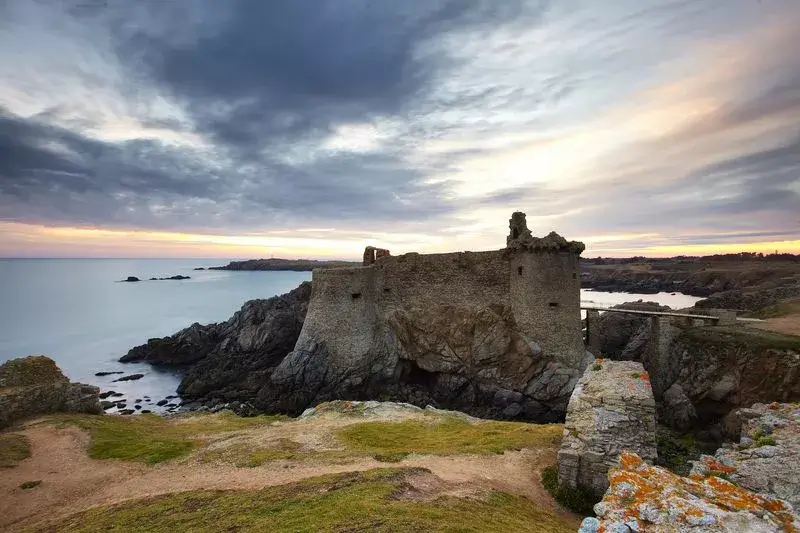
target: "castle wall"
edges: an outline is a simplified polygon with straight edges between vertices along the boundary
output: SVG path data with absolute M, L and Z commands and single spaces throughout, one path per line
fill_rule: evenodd
M 386 312 L 399 308 L 413 308 L 434 309 L 441 306 L 482 307 L 494 304 L 508 304 L 508 287 L 507 264 L 500 251 L 462 252 L 426 255 L 411 253 L 400 256 L 386 256 L 376 262 L 376 294 L 382 310 Z
M 522 332 L 542 348 L 543 353 L 550 355 L 566 366 L 578 368 L 585 357 L 580 316 L 580 280 L 578 255 L 566 252 L 517 252 L 510 255 L 508 268 L 510 299 L 515 318 Z
M 372 348 L 377 322 L 375 270 L 371 266 L 365 267 L 322 269 L 314 269 L 312 273 L 312 294 L 303 328 L 295 348 L 313 350 L 310 345 L 323 340 L 327 350 L 337 355 L 336 360 L 346 366 L 359 367 L 358 362 L 366 357 Z

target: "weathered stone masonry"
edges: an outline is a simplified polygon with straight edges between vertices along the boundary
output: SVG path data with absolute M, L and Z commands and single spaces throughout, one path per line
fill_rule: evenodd
M 367 248 L 362 267 L 314 270 L 312 297 L 302 331 L 294 350 L 274 372 L 262 402 L 283 410 L 298 411 L 316 402 L 339 398 L 376 398 L 436 404 L 486 415 L 550 420 L 563 417 L 569 395 L 587 363 L 580 325 L 579 258 L 584 244 L 567 241 L 553 232 L 544 238 L 532 237 L 522 213 L 513 214 L 506 248 L 497 251 L 391 255 L 386 250 Z

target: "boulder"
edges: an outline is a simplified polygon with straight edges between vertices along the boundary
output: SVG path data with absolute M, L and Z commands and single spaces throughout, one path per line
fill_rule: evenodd
M 800 405 L 773 403 L 767 405 L 759 404 L 732 412 L 726 419 L 728 434 L 736 443 L 718 449 L 714 457 L 703 457 L 695 466 L 692 473 L 705 474 L 712 473 L 720 464 L 725 465 L 724 473 L 733 482 L 752 491 L 773 495 L 792 504 L 796 509 L 800 509 L 800 446 Z
M 650 318 L 642 315 L 606 312 L 599 316 L 597 327 L 600 353 L 606 358 L 624 360 L 640 360 L 646 344 L 650 336 Z M 639 300 L 613 306 L 612 308 L 648 311 L 665 311 L 671 309 L 666 306 L 662 306 L 656 302 Z
M 145 376 L 143 375 L 145 374 L 136 373 L 138 374 L 133 374 L 121 377 L 117 379 L 113 380 L 113 382 L 121 382 L 138 380 Z
M 584 519 L 580 533 L 644 531 L 655 533 L 727 532 L 732 533 L 781 533 L 800 530 L 800 520 L 789 503 L 769 495 L 757 493 L 726 480 L 723 471 L 715 471 L 712 475 L 696 473 L 690 477 L 681 477 L 663 468 L 650 465 L 636 454 L 625 452 L 620 455 L 617 465 L 608 474 L 610 485 L 601 502 L 593 507 L 597 516 Z
M 38 415 L 59 412 L 93 413 L 97 414 L 103 412 L 99 399 L 99 389 L 93 386 L 79 383 L 72 383 L 61 371 L 52 359 L 45 356 L 31 356 L 8 361 L 0 366 L 0 428 L 4 428 L 24 419 Z
M 655 402 L 648 377 L 640 363 L 624 361 L 614 361 L 598 359 L 587 368 L 575 387 L 569 402 L 564 429 L 564 436 L 558 455 L 558 481 L 560 486 L 587 491 L 599 498 L 608 486 L 607 471 L 616 464 L 622 451 L 634 452 L 652 463 L 656 458 L 656 431 Z
M 121 281 L 126 282 L 137 282 L 141 281 L 140 278 L 133 276 L 129 276 L 125 279 Z

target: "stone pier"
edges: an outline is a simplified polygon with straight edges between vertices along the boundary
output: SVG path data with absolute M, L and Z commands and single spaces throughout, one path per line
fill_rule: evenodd
M 587 490 L 600 498 L 609 486 L 607 475 L 609 468 L 615 466 L 622 451 L 634 452 L 648 462 L 656 460 L 656 407 L 649 378 L 641 363 L 629 361 L 614 361 L 597 359 L 587 369 L 577 384 L 569 401 L 564 429 L 564 437 L 558 455 L 558 476 L 559 484 L 570 488 Z

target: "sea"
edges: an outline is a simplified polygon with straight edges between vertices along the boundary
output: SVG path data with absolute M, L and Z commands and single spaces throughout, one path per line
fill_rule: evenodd
M 143 399 L 143 408 L 160 411 L 155 402 L 174 393 L 181 377 L 176 373 L 137 363 L 119 364 L 118 359 L 134 346 L 145 343 L 149 338 L 168 336 L 195 322 L 205 324 L 226 321 L 246 300 L 269 297 L 287 292 L 312 277 L 310 272 L 264 272 L 197 270 L 193 268 L 223 265 L 229 260 L 209 259 L 0 259 L 0 363 L 13 358 L 34 354 L 44 354 L 52 358 L 71 380 L 99 386 L 103 391 L 114 390 L 128 400 Z M 640 299 L 658 302 L 676 309 L 691 306 L 698 298 L 677 293 L 639 294 L 598 292 L 581 290 L 582 302 L 609 305 Z M 145 374 L 141 380 L 114 382 L 118 377 L 134 373 Z M 168 277 L 176 275 L 191 276 L 188 280 L 148 281 L 152 277 Z M 134 275 L 144 281 L 132 283 L 120 281 Z M 99 372 L 125 372 L 106 376 L 95 376 Z

